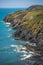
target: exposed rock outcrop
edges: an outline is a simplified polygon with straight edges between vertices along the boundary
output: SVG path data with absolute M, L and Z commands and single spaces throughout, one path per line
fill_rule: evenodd
M 5 19 L 4 20 L 5 22 L 8 22 L 11 23 L 11 25 L 13 29 L 16 29 L 17 31 L 15 33 L 13 33 L 13 35 L 15 37 L 15 39 L 20 39 L 20 40 L 28 41 L 31 42 L 30 45 L 28 44 L 25 45 L 26 48 L 27 48 L 27 50 L 33 51 L 34 53 L 38 53 L 40 56 L 35 56 L 35 57 L 33 56 L 30 60 L 32 59 L 33 60 L 33 57 L 34 57 L 35 60 L 36 60 L 35 64 L 30 64 L 30 65 L 40 65 L 40 64 L 43 65 L 43 62 L 42 61 L 43 61 L 43 5 L 34 5 L 28 8 L 27 10 L 24 11 L 19 11 L 12 14 L 10 14 L 9 15 L 5 17 Z M 42 60 L 41 62 L 39 60 Z M 37 57 L 39 57 L 38 59 Z M 33 42 L 33 45 L 32 45 Z M 36 59 L 37 58 L 37 60 Z M 38 62 L 37 61 L 38 60 Z M 28 64 L 27 65 L 28 65 Z

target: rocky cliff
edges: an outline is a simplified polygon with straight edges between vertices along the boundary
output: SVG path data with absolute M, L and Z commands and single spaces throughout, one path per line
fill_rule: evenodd
M 12 28 L 18 30 L 13 34 L 14 38 L 15 36 L 17 40 L 18 39 L 28 41 L 34 44 L 32 45 L 28 45 L 30 44 L 25 45 L 27 49 L 28 49 L 36 53 L 40 54 L 41 58 L 39 58 L 43 60 L 43 6 L 41 5 L 34 5 L 30 7 L 25 10 L 21 11 L 23 10 L 19 11 L 18 11 L 14 13 L 10 14 L 5 17 L 4 21 L 7 22 L 11 23 L 10 26 L 11 24 Z

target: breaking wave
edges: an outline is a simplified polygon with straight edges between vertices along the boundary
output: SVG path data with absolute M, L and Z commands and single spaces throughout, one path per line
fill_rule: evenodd
M 35 53 L 30 51 L 31 52 L 27 52 L 26 49 L 26 47 L 22 45 L 16 45 L 12 44 L 7 47 L 3 47 L 5 48 L 0 49 L 0 53 L 4 53 L 2 52 L 6 53 L 10 53 L 10 54 L 15 52 L 20 53 L 21 53 L 20 58 L 21 56 L 20 60 L 24 60 L 31 57 L 31 56 L 36 55 Z

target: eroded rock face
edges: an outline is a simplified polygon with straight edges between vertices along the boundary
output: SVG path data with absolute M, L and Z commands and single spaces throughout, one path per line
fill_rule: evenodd
M 6 22 L 11 23 L 10 25 L 13 29 L 17 29 L 18 28 L 18 24 L 19 26 L 23 21 L 22 22 L 23 17 L 27 14 L 22 12 L 24 11 L 17 11 L 17 12 L 7 15 L 4 19 L 5 22 L 8 23 Z
M 36 44 L 41 43 L 43 43 L 43 33 L 41 32 L 42 30 L 39 32 L 41 33 L 33 34 L 32 34 L 31 30 L 28 29 L 28 28 L 22 27 L 24 28 L 18 28 L 16 32 L 14 33 L 15 37 L 21 37 L 19 38 L 23 40 L 24 38 L 25 41 L 29 41 L 28 40 L 33 43 L 38 43 Z
M 26 65 L 43 65 L 43 61 L 38 61 L 40 60 L 36 61 L 38 60 L 24 60 L 26 61 L 22 61 L 21 64 Z
M 4 21 L 7 22 L 11 23 L 11 25 L 10 25 L 12 28 L 17 30 L 14 34 L 13 32 L 13 37 L 15 37 L 15 39 L 21 40 L 28 41 L 31 43 L 29 44 L 23 45 L 27 48 L 26 49 L 27 52 L 31 51 L 37 54 L 38 54 L 38 55 L 25 59 L 27 60 L 21 61 L 24 63 L 22 64 L 29 65 L 43 65 L 43 6 L 37 5 L 39 6 L 34 5 L 36 6 L 28 7 L 30 8 L 26 10 L 24 14 L 24 11 L 23 13 L 21 12 L 17 12 L 13 14 L 11 14 L 5 17 Z M 16 13 L 17 13 L 17 14 L 16 15 Z M 19 14 L 18 15 L 18 13 L 19 13 Z M 32 43 L 33 43 L 33 44 L 32 45 Z M 25 61 L 26 61 L 26 62 L 25 63 Z M 31 62 L 30 63 L 30 61 L 31 61 Z

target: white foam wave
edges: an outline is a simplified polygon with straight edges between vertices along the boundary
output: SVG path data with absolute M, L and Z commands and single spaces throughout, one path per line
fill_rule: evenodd
M 5 23 L 9 25 L 11 24 L 9 23 Z
M 12 50 L 20 53 L 27 53 L 27 52 L 23 50 L 24 51 L 22 51 L 18 49 L 16 49 Z
M 27 53 L 26 49 L 27 48 L 22 46 L 22 45 L 11 45 L 9 46 L 14 48 L 13 51 L 25 53 Z
M 21 59 L 19 60 L 24 60 L 29 58 L 33 56 L 37 56 L 36 55 L 40 56 L 41 55 L 30 51 L 28 54 L 23 54 Z
M 29 43 L 29 41 L 25 42 L 28 43 Z
M 31 57 L 33 55 L 31 54 L 27 55 L 25 55 L 25 57 L 20 59 L 20 60 L 24 60 Z
M 25 57 L 28 56 L 26 55 L 28 54 L 24 54 L 20 56 Z
M 10 45 L 10 47 L 17 47 L 17 45 L 12 45 L 14 44 Z

